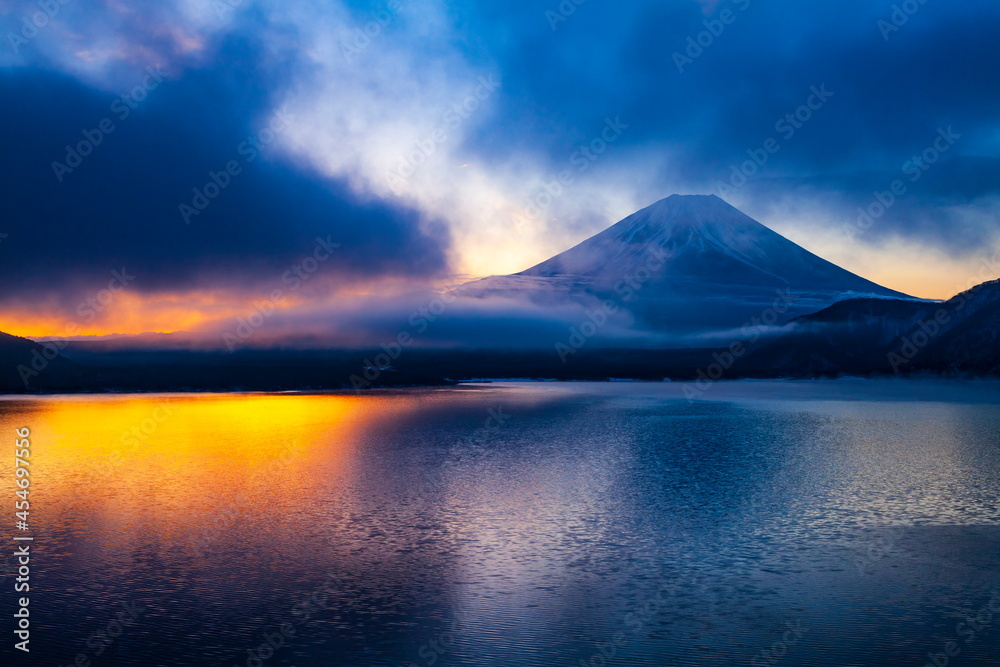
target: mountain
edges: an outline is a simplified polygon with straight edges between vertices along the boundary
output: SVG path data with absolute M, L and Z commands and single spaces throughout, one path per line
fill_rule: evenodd
M 248 350 L 229 353 L 217 350 L 184 349 L 176 346 L 169 349 L 133 348 L 123 345 L 97 346 L 92 342 L 60 341 L 60 356 L 53 355 L 53 347 L 45 347 L 30 340 L 0 333 L 0 394 L 104 392 L 238 391 L 328 390 L 353 388 L 352 376 L 360 373 L 381 350 L 316 350 L 300 351 L 281 349 Z M 408 386 L 434 386 L 448 383 L 431 364 L 415 358 L 408 368 L 382 374 L 369 384 L 373 387 Z M 21 376 L 28 377 L 27 386 Z
M 884 299 L 852 299 L 838 303 L 819 312 L 794 319 L 781 335 L 762 343 L 733 369 L 736 376 L 879 374 L 934 372 L 994 375 L 1000 373 L 1000 279 L 980 284 L 942 303 Z
M 933 311 L 934 304 L 918 301 L 863 298 L 842 301 L 818 312 L 793 319 L 779 335 L 763 340 L 733 369 L 736 376 L 858 375 L 888 370 L 887 352 L 890 345 L 926 316 Z
M 31 340 L 0 332 L 0 393 L 16 393 L 45 390 L 63 386 L 66 382 L 75 379 L 78 369 L 74 363 L 53 352 L 55 348 L 43 346 Z
M 1000 280 L 993 280 L 976 286 L 956 296 L 929 312 L 922 321 L 914 324 L 889 347 L 889 361 L 894 371 L 933 371 L 1000 374 Z
M 819 257 L 773 231 L 713 195 L 674 195 L 639 211 L 576 246 L 518 274 L 489 277 L 463 285 L 455 293 L 472 299 L 499 296 L 546 304 L 576 299 L 611 299 L 634 316 L 638 327 L 677 337 L 679 344 L 691 344 L 715 332 L 724 337 L 774 307 L 779 322 L 822 309 L 841 300 L 859 297 L 912 298 L 862 278 Z

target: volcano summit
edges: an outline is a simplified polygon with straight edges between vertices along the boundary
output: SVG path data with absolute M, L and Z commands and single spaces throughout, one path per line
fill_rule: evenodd
M 859 276 L 813 254 L 746 215 L 714 195 L 673 195 L 637 212 L 574 247 L 524 271 L 508 276 L 493 276 L 463 285 L 455 291 L 461 296 L 479 298 L 499 296 L 545 305 L 556 305 L 568 301 L 614 300 L 633 317 L 636 328 L 688 338 L 737 328 L 773 304 L 777 298 L 788 304 L 786 319 L 820 310 L 844 299 L 863 297 L 912 298 Z

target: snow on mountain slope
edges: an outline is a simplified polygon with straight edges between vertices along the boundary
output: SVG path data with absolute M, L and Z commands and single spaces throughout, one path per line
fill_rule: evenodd
M 773 231 L 713 195 L 675 195 L 647 207 L 572 248 L 516 275 L 489 277 L 457 288 L 458 295 L 473 297 L 503 296 L 547 303 L 570 296 L 616 299 L 635 317 L 639 326 L 691 336 L 740 327 L 782 299 L 780 321 L 818 310 L 844 299 L 860 297 L 911 298 L 854 274 L 819 257 Z

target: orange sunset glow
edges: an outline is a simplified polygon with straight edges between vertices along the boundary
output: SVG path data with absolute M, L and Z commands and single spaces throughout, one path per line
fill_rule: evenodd
M 275 305 L 275 312 L 289 311 L 315 303 L 305 294 L 284 294 L 278 303 L 268 299 L 266 294 L 257 295 L 205 290 L 170 294 L 146 294 L 126 291 L 115 295 L 109 303 L 98 310 L 83 303 L 74 311 L 65 311 L 55 304 L 15 304 L 0 308 L 0 331 L 27 338 L 74 338 L 155 333 L 198 332 L 217 324 L 228 325 L 257 311 L 258 305 L 264 302 Z M 884 253 L 872 251 L 848 253 L 837 247 L 834 257 L 843 254 L 845 264 L 860 274 L 889 287 L 923 298 L 944 300 L 990 277 L 982 262 L 953 260 L 924 249 L 907 249 L 900 257 L 887 261 Z M 371 288 L 338 295 L 342 299 L 358 299 L 377 298 Z M 968 275 L 964 281 L 955 278 Z M 449 289 L 446 284 L 438 290 Z
M 63 312 L 56 307 L 22 305 L 0 310 L 0 330 L 10 334 L 30 338 L 50 337 L 71 338 L 77 337 L 194 331 L 214 322 L 234 320 L 254 311 L 255 305 L 264 299 L 221 292 L 199 292 L 179 294 L 158 295 L 146 295 L 134 292 L 123 292 L 114 296 L 113 300 L 99 312 L 89 306 L 83 305 L 75 312 Z M 300 295 L 285 295 L 276 309 L 292 308 L 303 304 L 306 300 Z

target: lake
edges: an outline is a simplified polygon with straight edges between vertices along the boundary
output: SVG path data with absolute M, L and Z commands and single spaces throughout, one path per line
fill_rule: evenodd
M 141 395 L 10 397 L 0 400 L 0 430 L 12 445 L 17 427 L 31 428 L 31 664 L 42 665 L 418 665 L 767 665 L 1000 665 L 1000 382 L 845 381 L 717 383 L 694 403 L 673 383 L 500 383 L 355 394 Z M 4 551 L 4 655 L 11 655 L 13 547 Z M 15 491 L 10 458 L 0 474 L 6 495 Z

